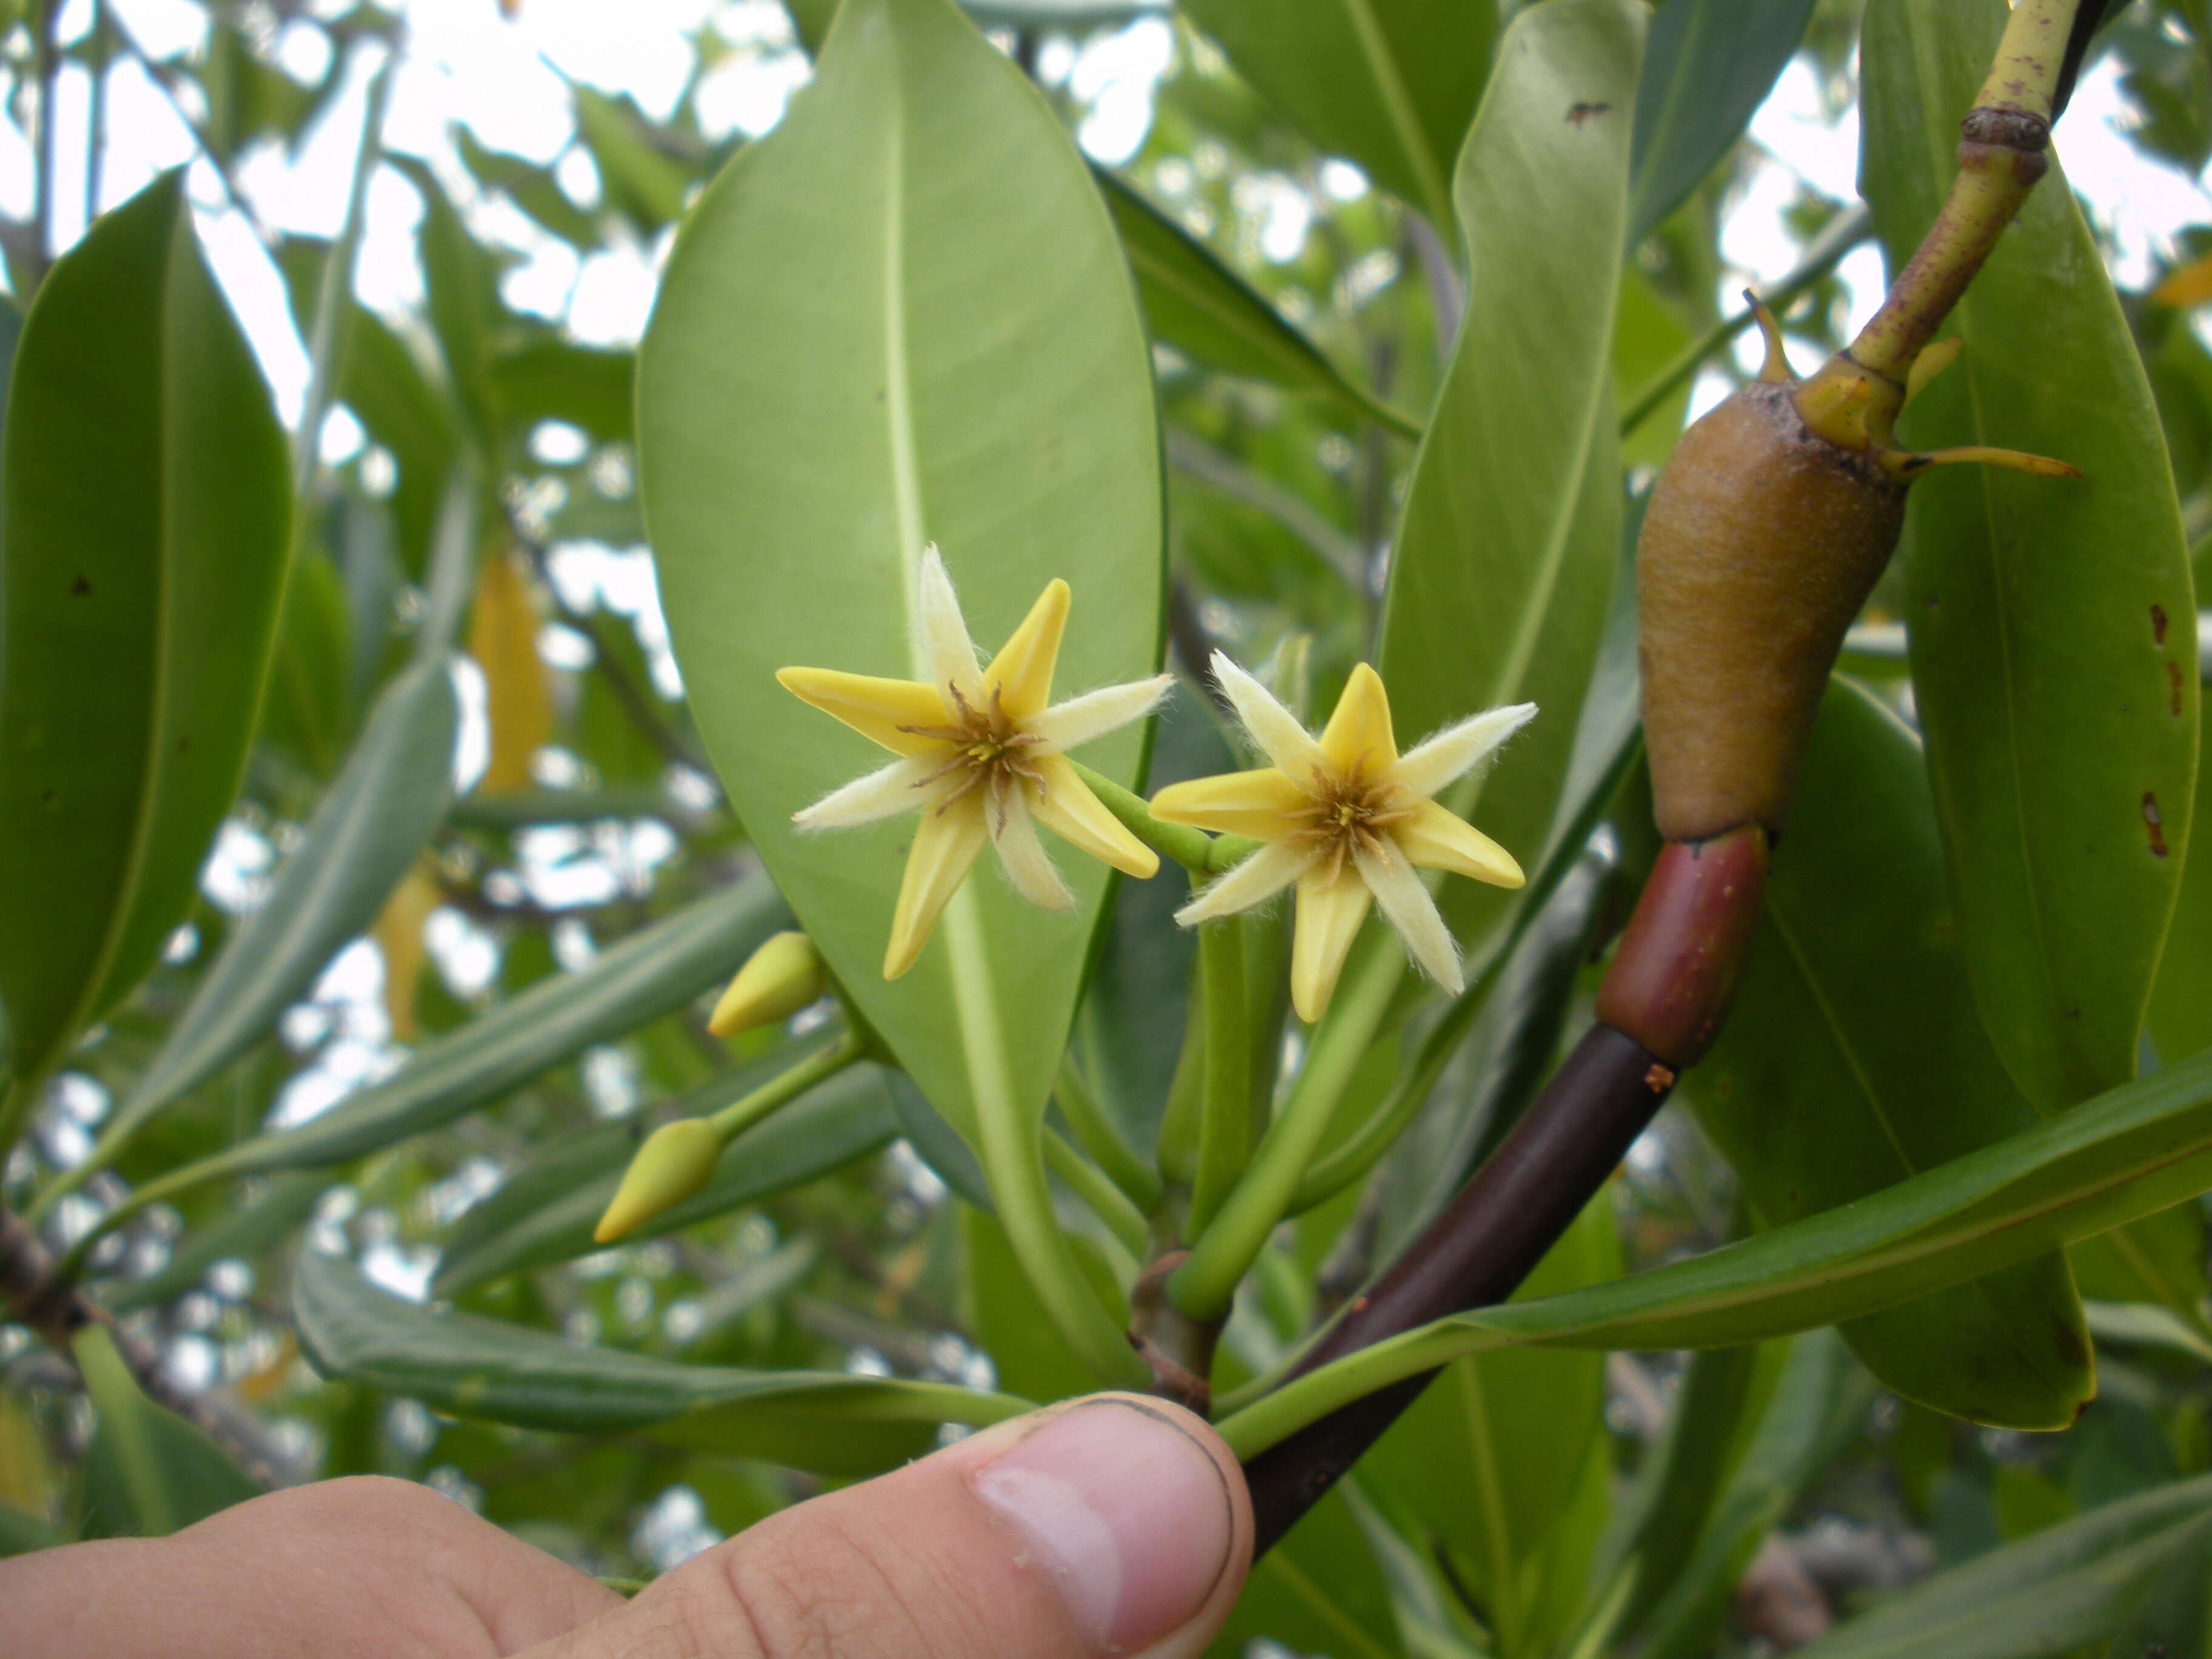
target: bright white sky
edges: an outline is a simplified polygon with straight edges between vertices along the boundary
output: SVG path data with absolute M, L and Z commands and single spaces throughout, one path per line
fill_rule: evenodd
M 385 137 L 388 149 L 428 158 L 482 231 L 521 256 L 505 282 L 511 304 L 564 321 L 579 338 L 605 344 L 634 341 L 643 326 L 664 246 L 617 247 L 585 258 L 474 191 L 451 141 L 453 122 L 465 122 L 485 145 L 560 167 L 563 186 L 588 204 L 598 183 L 574 136 L 561 74 L 631 97 L 654 116 L 672 110 L 693 69 L 692 36 L 709 27 L 732 48 L 702 88 L 700 105 L 711 137 L 767 131 L 808 70 L 775 0 L 524 0 L 519 21 L 505 21 L 493 0 L 403 0 L 411 40 L 394 86 Z M 307 363 L 264 246 L 263 230 L 332 234 L 338 228 L 374 63 L 355 63 L 343 98 L 294 159 L 264 146 L 241 168 L 242 205 L 228 204 L 207 164 L 195 167 L 192 186 L 210 253 L 256 345 L 287 420 L 296 419 Z M 2087 76 L 2058 134 L 2069 175 L 2116 244 L 2115 276 L 2123 287 L 2141 288 L 2180 228 L 2212 222 L 2205 185 L 2142 156 L 2120 135 L 2131 115 L 2109 62 Z M 1838 200 L 1854 196 L 1856 120 L 1829 125 L 1812 69 L 1802 59 L 1789 70 L 1751 127 L 1765 156 L 1723 228 L 1728 300 L 1743 280 L 1772 281 L 1795 264 L 1798 249 L 1780 220 L 1802 183 Z M 1148 18 L 1075 48 L 1056 40 L 1040 57 L 1046 77 L 1066 84 L 1089 112 L 1078 133 L 1093 155 L 1114 162 L 1134 153 L 1150 121 L 1152 88 L 1170 65 L 1174 37 L 1164 21 Z M 109 77 L 109 131 L 98 201 L 111 207 L 194 152 L 186 127 L 147 76 L 125 61 Z M 388 168 L 374 179 L 358 286 L 365 301 L 390 313 L 420 297 L 411 240 L 421 210 L 411 189 Z M 148 54 L 168 59 L 199 46 L 204 15 L 185 0 L 107 0 Z M 63 83 L 61 199 L 82 204 L 89 77 L 73 71 Z M 1257 243 L 1269 257 L 1294 258 L 1310 215 L 1276 187 L 1250 193 L 1264 221 Z M 0 210 L 21 216 L 31 204 L 33 164 L 27 136 L 0 118 Z M 303 21 L 276 35 L 279 61 L 305 78 L 320 74 L 331 49 L 321 29 Z M 1844 264 L 1855 317 L 1867 314 L 1878 295 L 1880 258 L 1868 247 Z M 68 0 L 61 27 L 66 40 L 89 26 L 91 0 Z M 325 435 L 325 450 L 349 451 L 359 436 L 343 416 Z M 66 236 L 82 230 L 81 206 L 61 214 Z M 315 0 L 311 15 L 334 15 L 349 0 Z M 1699 403 L 1721 392 L 1711 376 Z

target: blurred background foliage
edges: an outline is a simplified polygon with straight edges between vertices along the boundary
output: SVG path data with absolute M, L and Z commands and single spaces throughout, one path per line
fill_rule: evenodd
M 63 1177 L 37 1219 L 50 1250 L 85 1238 L 107 1212 L 165 1173 L 343 1102 L 398 1128 L 334 1169 L 269 1169 L 202 1185 L 139 1210 L 88 1255 L 91 1285 L 182 1389 L 216 1403 L 283 1480 L 374 1470 L 425 1481 L 563 1558 L 618 1579 L 651 1576 L 826 1481 L 865 1473 L 931 1443 L 933 1429 L 867 1436 L 844 1455 L 796 1421 L 782 1436 L 656 1433 L 641 1424 L 578 1434 L 457 1413 L 452 1372 L 326 1381 L 302 1358 L 292 1283 L 304 1254 L 344 1258 L 390 1291 L 656 1361 L 994 1386 L 1046 1399 L 1087 1385 L 1049 1334 L 994 1223 L 973 1204 L 977 1178 L 907 1085 L 870 1066 L 767 1125 L 664 1237 L 596 1250 L 588 1225 L 643 1125 L 722 1104 L 799 1053 L 824 1009 L 726 1045 L 707 1035 L 714 993 L 781 915 L 701 750 L 670 653 L 636 504 L 631 398 L 635 319 L 582 326 L 596 270 L 651 274 L 692 197 L 801 83 L 829 6 L 699 6 L 680 89 L 651 110 L 633 95 L 562 76 L 567 136 L 535 155 L 453 125 L 414 143 L 379 127 L 421 20 L 330 0 L 171 6 L 168 48 L 140 39 L 140 8 L 0 0 L 0 105 L 9 156 L 30 166 L 43 90 L 73 88 L 96 155 L 128 80 L 190 135 L 190 182 L 211 243 L 249 234 L 280 276 L 293 326 L 312 349 L 330 240 L 284 229 L 254 206 L 271 159 L 367 131 L 365 216 L 412 272 L 335 310 L 329 404 L 243 792 L 159 967 L 82 1039 L 37 1099 L 3 1192 L 19 1211 Z M 2177 1652 L 2212 1653 L 2212 1336 L 2076 1258 L 2099 1346 L 2102 1392 L 2067 1432 L 1979 1431 L 1887 1395 L 1832 1333 L 1694 1356 L 1515 1354 L 1440 1389 L 1255 1577 L 1230 1638 L 1337 1655 L 1602 1652 L 1625 1632 L 1651 1655 L 1787 1649 L 1936 1571 L 1999 1563 L 1985 1608 L 2058 1586 Z M 1370 650 L 1422 412 L 1434 399 L 1461 306 L 1451 231 L 1435 224 L 1419 170 L 1355 112 L 1312 106 L 1296 26 L 1231 0 L 1158 10 L 1120 0 L 976 0 L 989 39 L 1030 73 L 1096 160 L 1154 336 L 1168 482 L 1172 660 L 1186 671 L 1222 645 L 1255 665 L 1305 652 L 1313 706 Z M 1846 158 L 1858 7 L 1668 0 L 1658 23 L 1784 35 L 1692 101 L 1728 125 L 1674 194 L 1659 179 L 1638 202 L 1613 351 L 1632 495 L 1646 485 L 1689 413 L 1746 376 L 1750 359 L 1723 347 L 1668 377 L 1735 313 L 1747 259 L 1730 226 L 1766 225 L 1765 283 L 1840 223 L 1846 249 L 1785 312 L 1802 368 L 1838 346 L 1873 292 L 1849 202 L 1740 134 L 1784 64 L 1793 118 Z M 1354 1287 L 1587 1021 L 1593 943 L 1616 927 L 1656 843 L 1632 776 L 1558 904 L 1518 951 L 1429 1106 L 1372 1177 L 1285 1224 L 1230 1333 L 1231 1365 L 1249 1374 Z M 77 1374 L 21 1326 L 0 1327 L 0 1547 L 151 1524 L 105 1468 Z M 2212 368 L 2191 306 L 2211 296 L 2212 212 L 2152 246 L 2094 215 L 2154 389 L 2200 572 L 2212 541 Z M 176 1055 L 224 947 L 276 906 L 307 902 L 316 816 L 381 754 L 386 811 L 365 914 L 300 979 Z M 1668 1108 L 1546 1273 L 1563 1285 L 1689 1255 L 1745 1224 L 1729 1167 L 1685 1103 Z M 1133 1121 L 1158 1107 L 1179 1044 L 1188 939 L 1163 927 L 1163 895 L 1126 886 L 1076 1042 L 1109 1105 Z M 2133 113 L 2124 143 L 2193 178 L 2212 159 L 2212 35 L 2197 0 L 2136 0 L 2104 35 L 2092 80 Z M 2212 882 L 2185 886 L 2146 1055 L 2182 1056 L 2212 1042 Z M 0 226 L 10 291 L 34 287 L 81 209 L 52 199 L 84 167 L 36 161 L 49 190 Z M 1907 714 L 1898 576 L 1855 635 L 1845 664 Z M 1188 679 L 1159 736 L 1154 779 L 1219 769 L 1222 739 Z M 348 1320 L 404 1317 L 330 1279 L 319 1316 L 333 1347 Z M 668 919 L 710 893 L 736 894 L 705 942 L 671 939 Z M 2193 1216 L 2171 1228 L 2173 1275 L 2204 1292 L 2203 1237 Z M 1672 1551 L 1628 1605 L 1605 1602 L 1631 1549 Z M 452 707 L 409 666 L 447 638 L 459 647 Z M 1410 31 L 1458 26 L 1442 3 L 1388 8 Z M 2069 1525 L 2106 1513 L 2148 1566 Z M 143 1131 L 87 1174 L 119 1113 Z M 481 25 L 526 32 L 532 0 Z M 742 122 L 730 114 L 737 71 L 756 89 Z

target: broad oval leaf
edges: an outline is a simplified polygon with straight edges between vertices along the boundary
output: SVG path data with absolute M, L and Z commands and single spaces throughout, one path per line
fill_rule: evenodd
M 83 1535 L 89 1537 L 156 1537 L 168 1535 L 233 1504 L 259 1496 L 261 1490 L 229 1455 L 197 1428 L 143 1394 L 106 1327 L 94 1323 L 81 1329 L 70 1347 L 97 1417 L 85 1459 Z
M 587 1432 L 649 1428 L 678 1444 L 771 1459 L 827 1475 L 860 1476 L 896 1466 L 929 1449 L 943 1423 L 984 1426 L 1030 1410 L 1029 1401 L 953 1385 L 803 1370 L 757 1371 L 678 1363 L 603 1347 L 579 1347 L 550 1333 L 464 1314 L 439 1314 L 373 1285 L 342 1258 L 307 1252 L 294 1273 L 293 1310 L 301 1346 L 323 1376 L 416 1399 L 444 1412 L 533 1428 Z
M 1079 854 L 1060 859 L 1075 902 L 1059 913 L 1030 907 L 990 869 L 973 872 L 911 973 L 887 983 L 880 969 L 913 819 L 801 838 L 790 814 L 884 760 L 883 752 L 781 690 L 774 671 L 792 663 L 925 679 L 909 625 L 923 544 L 940 546 L 975 639 L 994 647 L 1055 576 L 1074 592 L 1054 683 L 1067 690 L 1141 678 L 1159 661 L 1162 585 L 1161 482 L 1150 359 L 1119 246 L 1083 161 L 1038 94 L 945 0 L 849 0 L 837 13 L 813 84 L 770 137 L 741 153 L 698 203 L 678 241 L 640 358 L 641 489 L 678 658 L 702 733 L 765 862 L 842 983 L 935 1106 L 976 1144 L 995 1188 L 1016 1161 L 1031 1163 L 1047 1092 L 1066 1040 L 1108 872 Z M 1143 733 L 1134 726 L 1083 750 L 1085 761 L 1125 786 L 1137 775 Z M 1092 1320 L 1096 1356 L 1127 1370 L 1126 1344 Z
M 1403 435 L 1418 436 L 1420 423 L 1352 381 L 1297 329 L 1222 260 L 1133 187 L 1102 167 L 1095 173 L 1134 276 L 1146 324 L 1156 338 L 1203 365 L 1328 398 L 1357 419 L 1371 420 Z
M 1635 112 L 1634 152 L 1628 243 L 1636 247 L 1662 222 L 1731 147 L 1796 52 L 1814 9 L 1813 0 L 1673 0 L 1660 8 L 1653 21 Z
M 1311 0 L 1290 7 L 1268 0 L 1182 0 L 1185 15 L 1219 43 L 1237 70 L 1321 149 L 1358 163 L 1375 182 L 1418 209 L 1443 233 L 1452 219 L 1451 171 L 1490 70 L 1498 12 L 1484 0 Z
M 0 982 L 20 1084 L 51 1070 L 75 1035 L 136 985 L 191 904 L 200 861 L 238 787 L 266 675 L 292 528 L 286 447 L 253 356 L 199 253 L 179 172 L 101 218 L 43 283 L 15 349 L 0 479 Z
M 450 669 L 442 658 L 411 666 L 384 692 L 348 763 L 261 905 L 233 933 L 162 1048 L 100 1139 L 105 1148 L 117 1147 L 154 1113 L 213 1075 L 261 1036 L 287 1005 L 298 999 L 343 944 L 366 931 L 441 819 L 449 795 L 460 714 Z
M 1983 467 L 1946 468 L 1913 485 L 1907 520 L 1909 622 L 1915 687 L 1975 999 L 1999 1054 L 2031 1100 L 2046 1110 L 2063 1108 L 2133 1074 L 2141 1024 L 2188 845 L 2198 719 L 2191 581 L 2158 416 L 2130 332 L 2069 184 L 2055 161 L 1954 314 L 1966 351 L 1915 403 L 1905 432 L 1918 446 L 1987 443 L 2057 456 L 2082 468 L 2081 479 L 2053 483 Z M 1953 176 L 1957 132 L 2003 24 L 2004 7 L 1876 0 L 1864 26 L 1863 185 L 1893 269 L 1909 254 Z
M 786 922 L 787 914 L 770 882 L 757 873 L 629 936 L 580 970 L 551 977 L 425 1047 L 398 1071 L 303 1125 L 258 1136 L 161 1178 L 166 1190 L 221 1175 L 276 1169 L 315 1168 L 360 1157 L 438 1127 L 501 1096 L 594 1043 L 621 1036 L 683 1006 L 733 974 L 761 942 Z
M 1745 981 L 1719 1044 L 1688 1081 L 1699 1120 L 1729 1158 L 1761 1224 L 1771 1226 L 1835 1207 L 2034 1124 L 2039 1115 L 2004 1070 L 1977 1018 L 1966 983 L 1919 745 L 1904 725 L 1848 681 L 1834 680 L 1824 698 L 1804 761 L 1786 856 L 1777 860 Z M 1844 1333 L 1868 1367 L 1904 1396 L 1972 1421 L 2019 1428 L 2064 1429 L 2095 1391 L 2087 1334 L 2064 1256 L 2056 1252 L 1852 1323 Z

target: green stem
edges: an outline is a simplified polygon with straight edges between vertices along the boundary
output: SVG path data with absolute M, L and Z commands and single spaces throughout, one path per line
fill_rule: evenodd
M 847 1031 L 824 1048 L 802 1060 L 711 1116 L 708 1120 L 723 1145 L 830 1077 L 836 1074 L 863 1057 L 864 1042 L 855 1032 Z
M 1849 252 L 1872 235 L 1871 215 L 1863 204 L 1857 204 L 1838 214 L 1809 244 L 1800 264 L 1760 296 L 1778 313 L 1828 273 Z M 1620 415 L 1620 428 L 1624 437 L 1635 430 L 1711 356 L 1723 347 L 1755 319 L 1749 306 L 1730 314 L 1688 346 L 1636 394 Z
M 1151 847 L 1194 874 L 1220 873 L 1258 849 L 1263 843 L 1237 836 L 1214 836 L 1194 828 L 1167 823 L 1154 817 L 1140 797 L 1072 758 L 1069 763 L 1078 775 L 1120 822 Z
M 1159 1176 L 1131 1148 L 1097 1098 L 1072 1056 L 1064 1054 L 1054 1087 L 1054 1097 L 1078 1144 L 1140 1212 L 1149 1214 L 1158 1207 L 1163 1188 Z
M 1047 1127 L 1043 1145 L 1046 1164 L 1108 1227 L 1133 1256 L 1141 1262 L 1146 1255 L 1147 1224 L 1144 1216 L 1121 1188 L 1058 1133 Z
M 1242 916 L 1233 915 L 1203 923 L 1199 929 L 1200 1000 L 1205 1030 L 1198 1158 L 1187 1226 L 1200 1236 L 1239 1179 L 1252 1155 L 1253 1129 L 1249 1037 L 1245 998 L 1244 936 Z
M 1181 1312 L 1196 1321 L 1225 1316 L 1239 1284 L 1290 1205 L 1358 1067 L 1372 1044 L 1406 973 L 1403 956 L 1394 947 L 1379 945 L 1355 966 L 1350 984 L 1340 987 L 1286 1099 L 1238 1183 L 1165 1285 L 1169 1301 Z
M 1310 1425 L 1395 1382 L 1432 1370 L 1469 1354 L 1514 1344 L 1510 1337 L 1446 1319 L 1367 1346 L 1291 1380 L 1213 1425 L 1242 1462 L 1246 1462 Z

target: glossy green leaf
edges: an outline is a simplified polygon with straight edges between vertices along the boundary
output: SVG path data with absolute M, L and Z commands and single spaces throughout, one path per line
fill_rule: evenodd
M 992 1363 L 998 1385 L 1024 1398 L 1048 1401 L 1089 1392 L 1095 1385 L 1088 1370 L 1058 1339 L 1023 1273 L 1000 1225 L 992 1218 L 963 1203 L 958 1206 L 963 1322 Z
M 2194 848 L 2183 872 L 2172 923 L 2148 1011 L 2146 1029 L 2160 1061 L 2167 1064 L 2212 1047 L 2212 854 Z M 2212 767 L 2199 763 L 2192 822 L 2212 823 Z
M 41 284 L 15 353 L 0 477 L 0 537 L 8 550 L 0 599 L 0 979 L 19 1079 L 38 1078 L 57 1063 L 76 1033 L 135 986 L 191 905 L 200 862 L 237 789 L 261 698 L 284 576 L 291 516 L 286 447 L 254 359 L 199 253 L 179 172 L 103 217 Z
M 324 1166 L 357 1158 L 435 1127 L 497 1098 L 591 1045 L 623 1036 L 681 1006 L 728 978 L 767 936 L 786 924 L 787 914 L 771 884 L 757 874 L 691 904 L 622 940 L 583 969 L 544 980 L 497 1009 L 478 1017 L 420 1050 L 401 1069 L 301 1126 L 261 1134 L 161 1179 L 179 1187 L 224 1174 Z
M 229 1455 L 203 1433 L 142 1393 L 104 1325 L 85 1327 L 72 1340 L 72 1350 L 95 1411 L 95 1428 L 85 1458 L 83 1530 L 86 1537 L 156 1537 L 169 1534 L 223 1509 L 259 1495 L 260 1490 Z
M 1278 1544 L 1255 1563 L 1227 1621 L 1208 1651 L 1209 1659 L 1244 1659 L 1252 1641 L 1264 1638 L 1294 1653 L 1330 1655 L 1338 1659 L 1395 1659 L 1405 1651 L 1397 1637 L 1387 1581 L 1352 1510 L 1340 1491 L 1318 1502 Z
M 1647 1350 L 1731 1346 L 1856 1318 L 2032 1258 L 2055 1245 L 2105 1232 L 2212 1188 L 2212 1054 L 2118 1088 L 2069 1112 L 1856 1201 L 1697 1257 L 1583 1291 L 1455 1316 L 1310 1373 L 1222 1423 L 1224 1432 L 1245 1456 L 1336 1403 L 1466 1354 L 1527 1344 Z
M 1685 0 L 1661 7 L 1654 19 L 1635 110 L 1633 166 L 1628 240 L 1632 247 L 1641 244 L 1733 146 L 1796 50 L 1814 10 L 1813 0 Z
M 1975 999 L 2000 1055 L 2032 1101 L 2054 1110 L 2127 1079 L 2188 842 L 2198 720 L 2191 580 L 2158 418 L 2143 371 L 2093 236 L 2056 161 L 1954 314 L 1964 356 L 1915 403 L 1903 434 L 1921 446 L 1986 443 L 2058 456 L 2082 468 L 2081 479 L 2050 482 L 1984 467 L 1944 468 L 1912 486 L 1908 517 L 1908 605 L 1915 688 Z M 1959 118 L 1970 105 L 2006 15 L 2002 6 L 1876 0 L 1864 26 L 1863 184 L 1893 268 L 1910 252 L 1952 178 Z
M 604 1125 L 541 1157 L 464 1217 L 448 1242 L 434 1288 L 441 1295 L 452 1295 L 499 1276 L 583 1256 L 599 1248 L 592 1237 L 645 1126 L 640 1119 Z M 635 1235 L 641 1239 L 681 1230 L 819 1176 L 880 1149 L 900 1132 L 890 1095 L 891 1078 L 875 1065 L 861 1064 L 835 1075 L 726 1145 L 709 1184 L 693 1198 L 653 1219 Z M 750 1069 L 705 1085 L 679 1103 L 684 1116 L 712 1112 L 750 1091 L 761 1079 Z
M 801 838 L 790 813 L 879 763 L 884 752 L 782 690 L 773 672 L 793 662 L 899 678 L 917 672 L 909 617 L 923 544 L 940 546 L 975 638 L 989 649 L 1006 638 L 1054 576 L 1069 580 L 1074 601 L 1054 683 L 1066 690 L 1142 678 L 1158 662 L 1161 621 L 1161 490 L 1150 361 L 1119 246 L 1081 158 L 1036 90 L 944 0 L 853 0 L 840 10 L 809 92 L 768 138 L 744 151 L 693 209 L 664 279 L 640 363 L 641 492 L 675 645 L 702 734 L 764 861 L 843 985 L 931 1100 L 976 1146 L 1008 1226 L 1025 1249 L 1050 1250 L 1037 1133 L 1074 1007 L 1108 872 L 1086 856 L 1061 855 L 1075 902 L 1060 913 L 1031 907 L 981 867 L 952 899 L 915 969 L 891 983 L 880 972 L 911 821 Z M 1121 1334 L 1070 1302 L 1061 1310 L 1102 1373 L 1131 1375 Z M 1085 749 L 1085 761 L 1125 785 L 1136 775 L 1143 732 L 1133 727 Z M 1065 1261 L 1045 1278 L 1073 1284 Z
M 863 1475 L 896 1466 L 930 1448 L 942 1423 L 984 1425 L 1022 1413 L 1030 1405 L 1011 1396 L 951 1385 L 802 1370 L 757 1371 L 677 1363 L 603 1347 L 579 1347 L 552 1334 L 463 1314 L 437 1314 L 373 1285 L 344 1260 L 311 1253 L 302 1255 L 295 1273 L 293 1311 L 302 1348 L 323 1376 L 418 1400 L 440 1411 L 528 1427 L 585 1433 L 645 1429 L 675 1443 L 734 1455 L 763 1456 L 824 1474 Z
M 343 585 L 331 561 L 318 550 L 302 546 L 295 558 L 281 611 L 269 684 L 258 735 L 258 741 L 279 748 L 318 777 L 330 777 L 343 757 L 350 719 L 350 621 Z
M 1378 656 L 1401 742 L 1489 707 L 1533 700 L 1540 713 L 1483 779 L 1458 787 L 1448 801 L 1523 860 L 1539 852 L 1559 796 L 1602 631 L 1620 547 L 1620 490 L 1611 358 L 1626 192 L 1629 124 L 1644 11 L 1619 0 L 1547 0 L 1517 16 L 1499 46 L 1499 69 L 1461 155 L 1455 187 L 1469 258 L 1467 313 L 1415 470 L 1393 555 Z M 1439 895 L 1448 919 L 1473 951 L 1517 902 L 1504 890 L 1452 879 Z M 1577 103 L 1610 106 L 1581 122 L 1566 118 Z
M 1845 1204 L 2036 1123 L 2038 1115 L 2006 1073 L 1977 1018 L 1964 971 L 1927 778 L 1913 733 L 1863 690 L 1837 679 L 1825 696 L 1802 768 L 1784 858 L 1777 858 L 1744 985 L 1718 1044 L 1689 1080 L 1700 1121 L 1731 1161 L 1758 1219 L 1769 1227 Z M 1863 1362 L 1905 1397 L 1978 1422 L 2021 1428 L 2065 1428 L 2095 1390 L 2087 1333 L 2064 1256 L 2057 1252 L 1853 1323 L 1844 1333 Z
M 1575 1494 L 1573 1476 L 1604 1432 L 1604 1358 L 1595 1352 L 1528 1350 L 1486 1355 L 1447 1367 L 1362 1461 L 1363 1480 L 1402 1503 L 1451 1551 L 1505 1653 L 1528 1648 L 1535 1610 L 1528 1605 L 1529 1567 Z M 1612 1195 L 1601 1192 L 1524 1282 L 1523 1294 L 1540 1297 L 1601 1281 L 1618 1274 L 1621 1265 Z
M 2203 1476 L 2103 1506 L 1936 1577 L 1796 1651 L 1808 1659 L 1996 1659 L 2098 1647 L 2150 1599 L 2163 1577 L 2212 1538 L 2212 1476 Z
M 1288 8 L 1266 0 L 1183 0 L 1182 11 L 1219 43 L 1237 70 L 1322 150 L 1355 161 L 1375 182 L 1425 213 L 1443 234 L 1452 222 L 1452 165 L 1490 74 L 1497 11 L 1471 0 L 1319 0 Z
M 366 931 L 439 822 L 450 793 L 460 712 L 448 665 L 443 657 L 410 667 L 386 690 L 349 760 L 260 906 L 234 930 L 164 1044 L 101 1136 L 101 1146 L 112 1152 L 156 1111 L 214 1075 L 268 1030 L 285 1006 L 300 999 L 343 945 Z
M 1133 186 L 1103 167 L 1095 173 L 1134 276 L 1145 319 L 1154 337 L 1201 365 L 1326 398 L 1358 420 L 1372 420 L 1402 434 L 1418 436 L 1420 423 L 1351 381 L 1299 331 L 1219 258 Z

